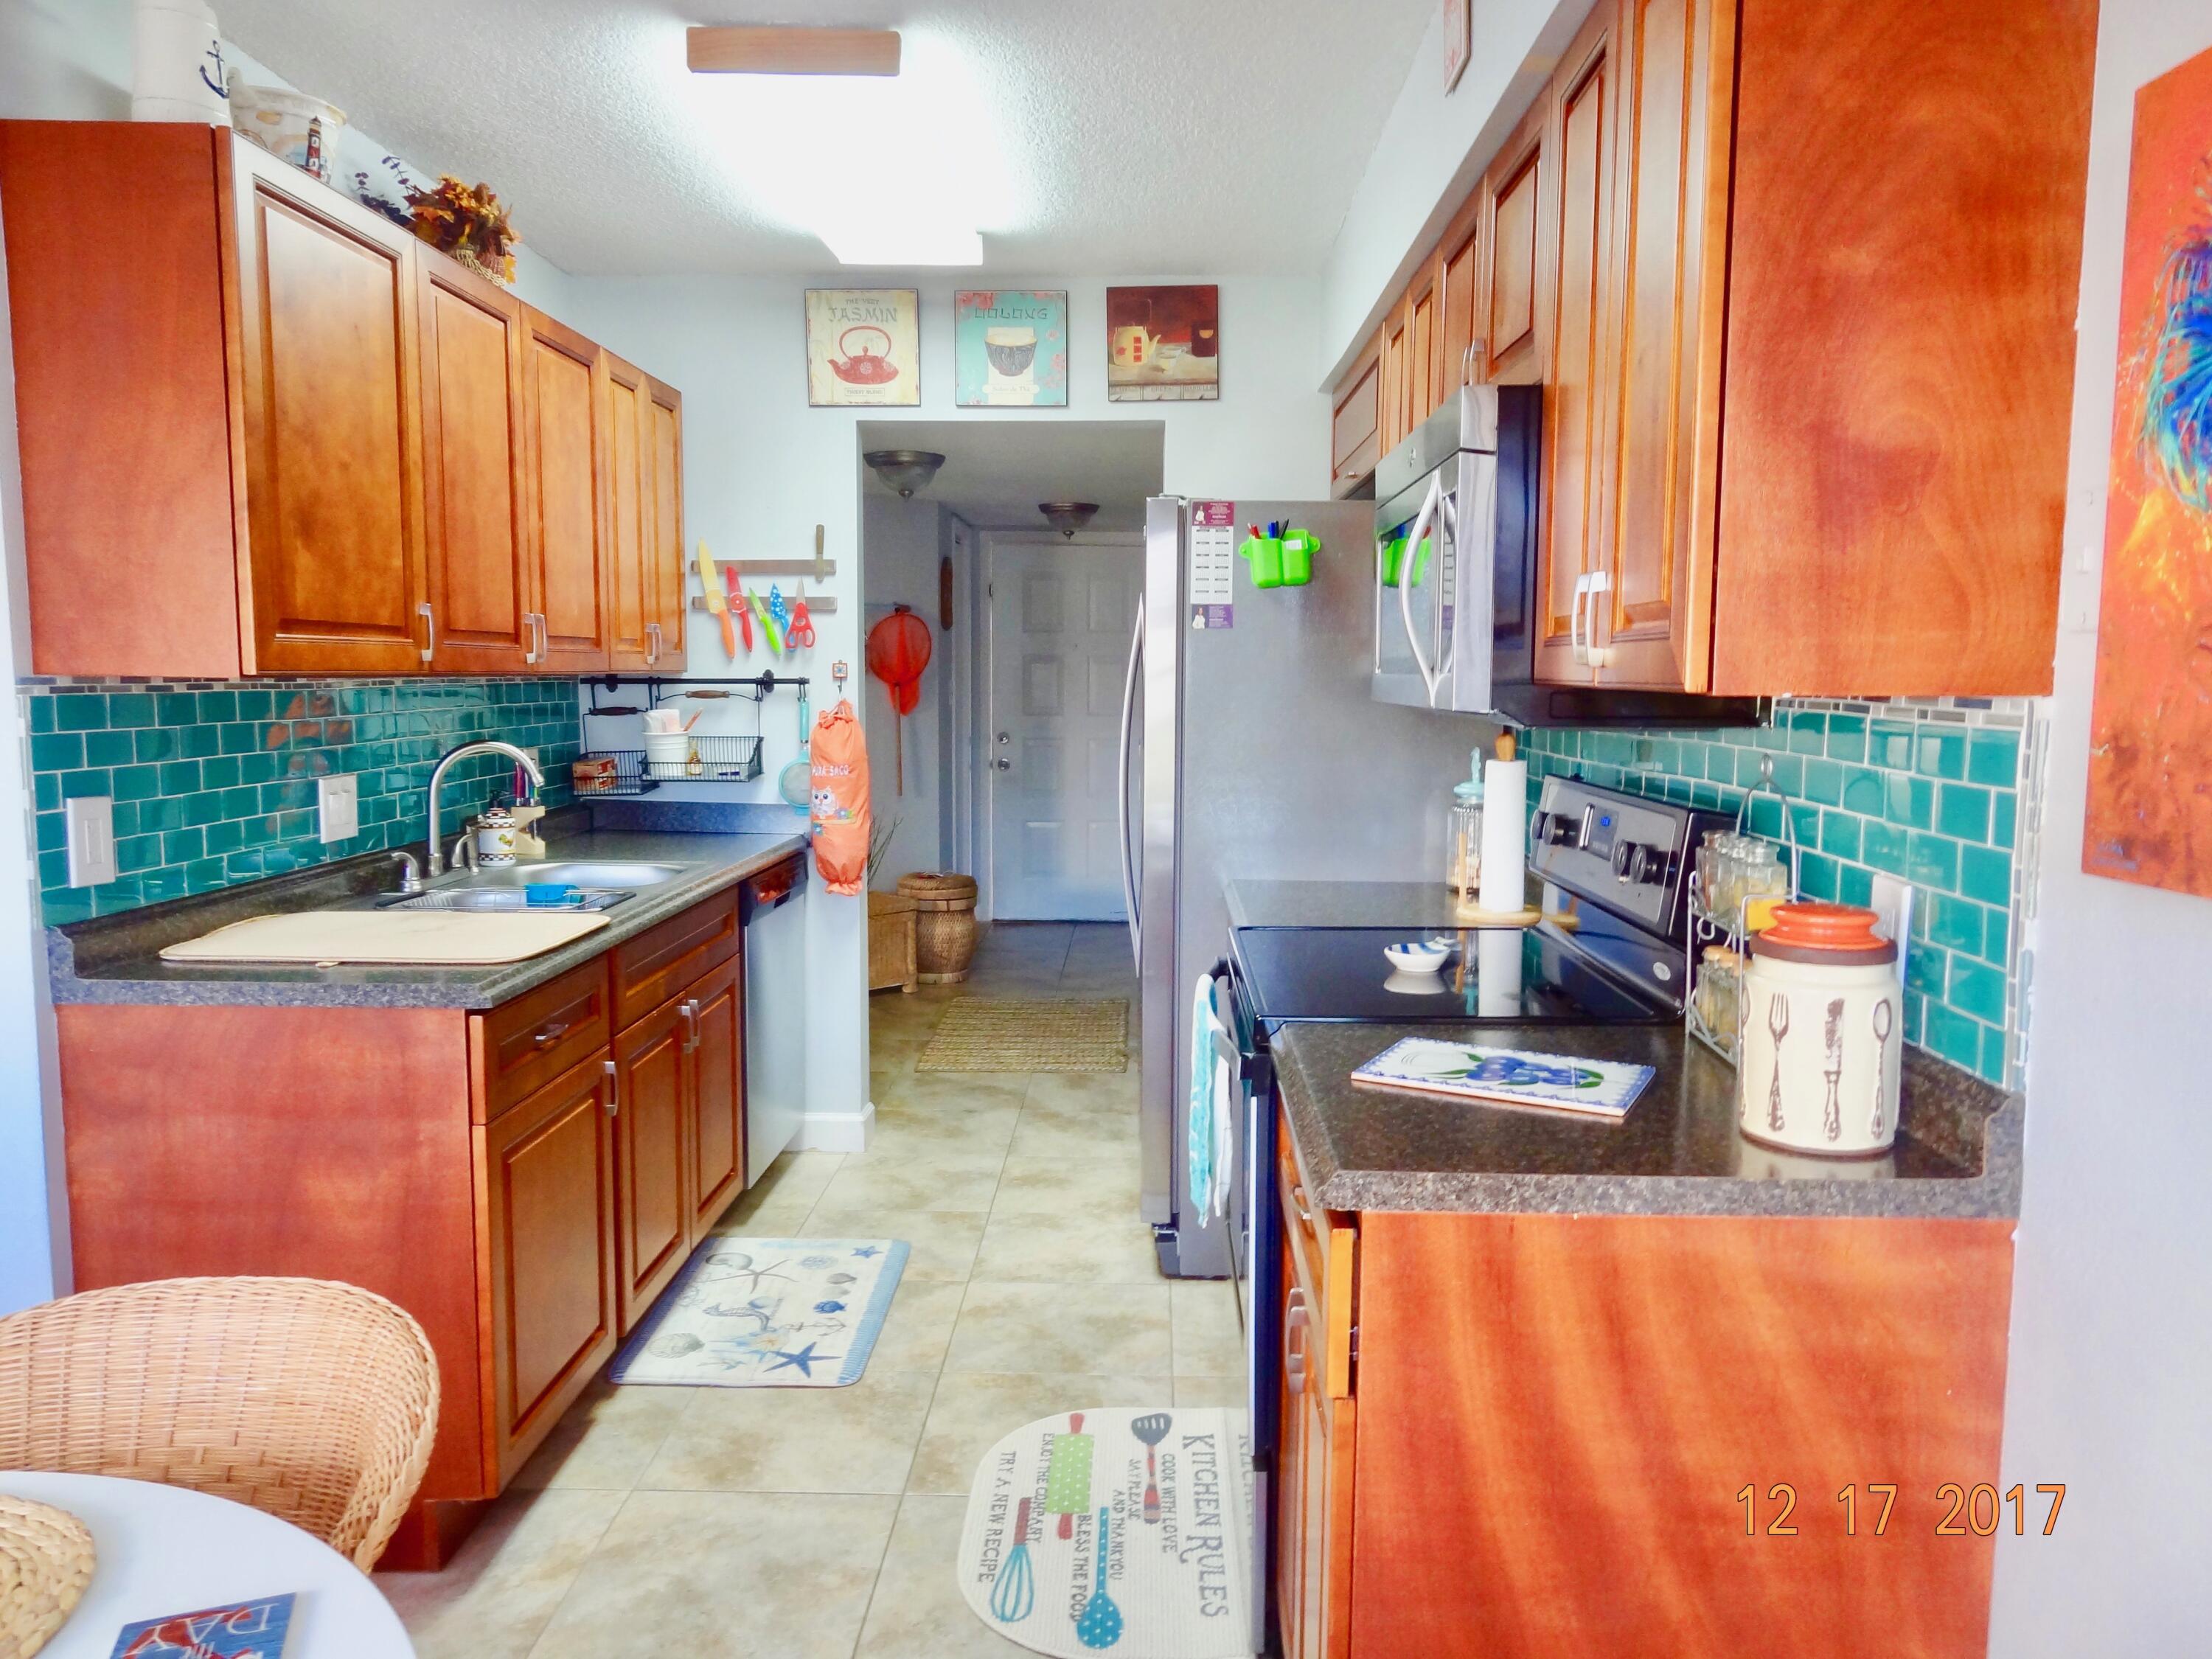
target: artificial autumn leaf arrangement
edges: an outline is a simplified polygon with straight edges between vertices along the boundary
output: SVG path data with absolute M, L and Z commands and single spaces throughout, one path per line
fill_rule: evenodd
M 515 266 L 514 250 L 523 240 L 510 223 L 509 210 L 486 184 L 468 185 L 456 176 L 442 174 L 434 190 L 409 189 L 406 198 L 415 235 L 466 265 L 505 284 L 514 282 Z

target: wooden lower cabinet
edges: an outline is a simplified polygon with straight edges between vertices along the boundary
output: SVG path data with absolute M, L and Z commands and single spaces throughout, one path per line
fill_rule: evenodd
M 622 1213 L 619 1237 L 621 1332 L 627 1334 L 682 1267 L 690 1236 L 691 1217 L 688 1188 L 690 1021 L 673 1001 L 618 1036 L 615 1048 L 617 1169 Z
M 1980 1659 L 1986 1650 L 1994 1541 L 1964 1523 L 1945 1534 L 1948 1482 L 1966 1492 L 2056 1476 L 1998 1469 L 2014 1225 L 2006 1220 L 1401 1212 L 1315 1215 L 1310 1249 L 1285 1129 L 1284 1348 L 1273 1585 L 1285 1659 L 1473 1653 L 1495 1659 L 1604 1654 L 1611 1659 L 1829 1659 L 1852 1653 Z M 1339 1329 L 1348 1363 L 1340 1393 L 1333 1375 Z M 1877 1534 L 1883 1486 L 1894 1509 Z
M 594 1055 L 477 1131 L 479 1249 L 483 1265 L 482 1294 L 489 1324 L 490 1439 L 498 1485 L 510 1478 L 614 1350 L 617 1339 L 617 1228 L 615 1081 L 604 1059 Z
M 381 1565 L 407 1570 L 441 1567 L 744 1187 L 743 961 L 734 890 L 706 900 L 502 1006 L 489 1010 L 67 1005 L 57 1010 L 72 1252 L 78 1289 L 187 1275 L 269 1274 L 339 1279 L 390 1297 L 421 1322 L 437 1359 L 441 1392 L 440 1425 L 425 1480 Z

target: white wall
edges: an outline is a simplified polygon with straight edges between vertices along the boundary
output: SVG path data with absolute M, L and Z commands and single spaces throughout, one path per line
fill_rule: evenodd
M 816 524 L 825 525 L 840 613 L 817 619 L 819 642 L 806 669 L 820 684 L 817 710 L 832 700 L 826 670 L 839 657 L 862 676 L 858 533 L 861 508 L 857 426 L 863 421 L 1009 419 L 1007 410 L 952 407 L 951 307 L 957 273 L 922 280 L 921 404 L 911 410 L 808 408 L 804 362 L 803 280 L 787 278 L 567 279 L 563 319 L 684 392 L 687 536 L 706 539 L 719 556 L 782 558 L 810 556 Z M 1319 285 L 1308 278 L 1231 278 L 1221 282 L 1222 399 L 1208 404 L 1115 404 L 1106 401 L 1103 291 L 1110 281 L 1209 280 L 1167 275 L 1133 278 L 1036 276 L 1024 285 L 1070 291 L 1071 385 L 1068 407 L 1025 412 L 1036 421 L 1137 419 L 1164 424 L 1164 489 L 1192 495 L 1322 499 L 1329 485 L 1328 403 L 1315 384 Z M 851 1114 L 865 1103 L 865 938 L 860 900 L 822 897 L 809 906 L 811 987 L 809 1112 L 829 1119 Z M 766 777 L 745 793 L 772 799 L 776 771 L 798 751 L 795 728 L 777 699 L 764 719 Z M 694 621 L 688 658 L 693 674 L 728 672 L 716 634 L 701 634 Z M 850 276 L 819 279 L 811 285 L 858 285 Z
M 2026 1188 L 2018 1246 L 2002 1480 L 2069 1484 L 2057 1534 L 2000 1539 L 1991 1651 L 2001 1659 L 2166 1659 L 2212 1646 L 2212 1509 L 2204 1490 L 2212 1460 L 2212 902 L 2087 876 L 2081 870 L 2095 635 L 2084 625 L 2095 611 L 2119 334 L 2118 295 L 2134 93 L 2142 83 L 2212 45 L 2212 4 L 2206 0 L 2107 0 L 2101 19 L 2079 319 L 2064 595 L 2051 723 L 2028 1067 Z
M 1328 384 L 1374 331 L 1385 302 L 1402 291 L 1416 258 L 1429 249 L 1546 81 L 1591 7 L 1592 0 L 1472 0 L 1470 60 L 1454 91 L 1443 92 L 1442 7 L 1437 8 L 1339 231 L 1325 267 L 1318 366 L 1320 383 Z
M 908 500 L 872 492 L 865 497 L 864 539 L 867 566 L 867 622 L 872 627 L 889 613 L 889 607 L 902 602 L 924 621 L 933 639 L 933 657 L 920 682 L 918 706 L 901 723 L 895 723 L 889 689 L 870 675 L 863 717 L 866 726 L 872 776 L 872 801 L 878 824 L 899 823 L 873 884 L 890 888 L 900 874 L 947 867 L 941 831 L 950 785 L 944 726 L 951 708 L 956 654 L 972 647 L 972 633 L 957 626 L 949 634 L 939 627 L 938 570 L 947 529 L 945 509 L 921 495 Z M 903 790 L 899 789 L 898 751 L 903 748 Z

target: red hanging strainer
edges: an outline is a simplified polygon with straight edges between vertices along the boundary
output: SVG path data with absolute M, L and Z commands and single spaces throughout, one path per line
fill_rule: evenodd
M 895 762 L 896 792 L 902 795 L 902 722 L 904 714 L 914 711 L 919 702 L 919 682 L 932 657 L 933 641 L 927 624 L 908 606 L 901 605 L 869 630 L 866 643 L 867 670 L 887 686 L 895 714 Z

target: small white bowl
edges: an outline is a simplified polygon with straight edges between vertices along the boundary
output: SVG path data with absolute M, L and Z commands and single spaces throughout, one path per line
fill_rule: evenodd
M 1434 974 L 1441 970 L 1451 952 L 1449 945 L 1408 940 L 1384 946 L 1383 953 L 1393 968 L 1405 973 L 1418 974 Z

